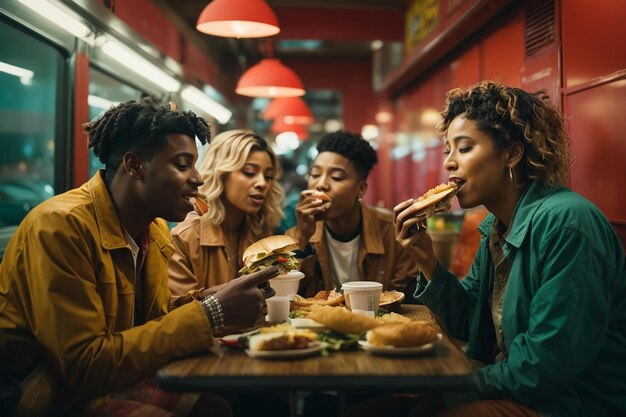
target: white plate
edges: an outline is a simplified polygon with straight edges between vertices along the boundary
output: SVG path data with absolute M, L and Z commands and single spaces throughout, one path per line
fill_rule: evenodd
M 236 348 L 242 348 L 242 346 L 238 344 L 239 337 L 250 336 L 259 333 L 261 329 L 256 329 L 251 331 L 239 334 L 234 334 L 226 335 L 218 339 L 224 346 Z
M 362 349 L 373 354 L 389 356 L 412 356 L 432 351 L 437 343 L 439 343 L 442 339 L 442 333 L 437 334 L 438 339 L 434 342 L 428 343 L 423 345 L 412 347 L 374 346 L 366 341 L 360 341 L 358 342 Z
M 310 347 L 302 349 L 276 350 L 258 351 L 246 350 L 246 352 L 250 357 L 257 358 L 272 359 L 295 358 L 311 355 L 320 351 L 323 349 L 323 345 L 317 342 L 310 345 Z
M 328 330 L 324 325 L 313 320 L 306 318 L 294 318 L 290 320 L 291 327 L 298 329 L 303 329 L 316 330 L 321 331 Z

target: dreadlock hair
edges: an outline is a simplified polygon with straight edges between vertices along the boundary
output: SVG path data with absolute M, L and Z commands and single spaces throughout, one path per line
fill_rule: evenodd
M 516 142 L 523 143 L 525 151 L 520 166 L 523 181 L 540 181 L 549 186 L 563 185 L 566 181 L 572 161 L 569 137 L 565 128 L 563 118 L 559 110 L 549 102 L 549 98 L 544 91 L 529 93 L 518 88 L 508 87 L 494 81 L 482 81 L 466 90 L 456 89 L 448 91 L 445 107 L 441 113 L 442 119 L 436 128 L 444 136 L 454 118 L 462 114 L 469 120 L 474 121 L 478 129 L 493 138 L 497 153 Z
M 359 134 L 339 130 L 335 132 L 329 133 L 322 137 L 317 147 L 318 153 L 327 152 L 332 152 L 337 153 L 345 157 L 351 162 L 357 173 L 359 179 L 366 180 L 372 168 L 378 161 L 376 152 L 369 143 Z
M 138 101 L 132 100 L 112 107 L 96 120 L 83 124 L 84 131 L 88 134 L 90 147 L 94 153 L 105 166 L 105 181 L 110 182 L 117 170 L 122 160 L 124 154 L 130 151 L 138 153 L 143 158 L 150 160 L 158 150 L 167 144 L 167 134 L 184 134 L 193 138 L 197 137 L 203 145 L 210 140 L 210 129 L 208 123 L 202 118 L 190 111 L 176 111 L 167 106 L 160 105 L 151 96 Z

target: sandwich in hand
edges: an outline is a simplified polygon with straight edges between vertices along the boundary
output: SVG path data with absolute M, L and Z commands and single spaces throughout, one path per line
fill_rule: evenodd
M 324 210 L 315 216 L 318 219 L 322 218 L 324 213 L 329 209 L 333 202 L 331 198 L 325 193 L 321 191 L 310 189 L 302 191 L 302 195 L 306 197 L 312 197 L 320 200 L 324 203 L 320 207 Z
M 274 235 L 259 240 L 251 245 L 244 251 L 243 258 L 243 263 L 244 267 L 239 271 L 243 274 L 249 274 L 263 269 L 276 264 L 281 272 L 285 273 L 298 268 L 298 264 L 293 251 L 298 249 L 297 245 L 291 237 L 284 235 Z
M 324 207 L 327 208 L 331 206 L 332 204 L 332 199 L 325 193 L 321 191 L 310 189 L 306 190 L 305 189 L 302 193 L 303 196 L 316 198 L 322 200 L 324 203 Z
M 375 346 L 412 347 L 419 346 L 429 343 L 435 342 L 439 337 L 436 327 L 432 323 L 425 321 L 412 321 L 408 323 L 403 323 L 385 324 L 369 330 L 366 334 L 366 338 L 369 343 Z
M 307 330 L 288 330 L 283 332 L 264 333 L 251 336 L 249 340 L 249 349 L 255 351 L 279 350 L 300 349 L 305 349 L 311 346 L 311 344 L 317 342 L 318 338 L 317 333 Z
M 198 192 L 196 197 L 191 201 L 197 214 L 202 215 L 208 211 L 209 207 L 207 203 L 207 199 L 205 195 L 201 193 Z
M 411 207 L 417 209 L 416 216 L 427 218 L 438 212 L 449 210 L 451 206 L 451 199 L 455 196 L 459 189 L 456 183 L 452 182 L 448 182 L 439 185 L 429 190 L 424 194 L 415 200 Z

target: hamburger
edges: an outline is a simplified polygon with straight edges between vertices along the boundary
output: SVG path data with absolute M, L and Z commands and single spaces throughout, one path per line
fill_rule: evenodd
M 324 210 L 313 217 L 319 220 L 323 218 L 324 213 L 330 208 L 333 202 L 330 196 L 323 192 L 317 190 L 309 189 L 302 192 L 302 196 L 306 197 L 310 197 L 320 199 L 323 203 L 320 207 Z
M 432 323 L 425 321 L 412 321 L 407 323 L 401 323 L 385 324 L 369 330 L 366 334 L 366 338 L 369 343 L 375 346 L 412 347 L 419 346 L 437 341 L 439 337 L 437 329 Z
M 306 197 L 311 197 L 322 200 L 324 203 L 323 207 L 325 207 L 325 209 L 329 208 L 332 204 L 332 199 L 327 194 L 323 192 L 318 190 L 309 189 L 304 191 L 303 190 L 302 195 Z
M 415 200 L 411 207 L 417 210 L 416 216 L 427 218 L 438 212 L 450 210 L 451 206 L 451 199 L 455 196 L 459 189 L 456 183 L 452 182 L 447 182 L 430 189 L 424 194 Z
M 240 273 L 245 274 L 249 274 L 263 269 L 276 264 L 281 272 L 285 273 L 298 268 L 298 264 L 293 251 L 299 249 L 295 242 L 291 237 L 284 235 L 274 235 L 259 240 L 248 247 L 243 254 L 243 268 L 241 268 Z

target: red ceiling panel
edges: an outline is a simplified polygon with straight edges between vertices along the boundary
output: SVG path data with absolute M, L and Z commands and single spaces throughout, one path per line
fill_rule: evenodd
M 282 39 L 350 40 L 363 41 L 372 40 L 395 41 L 402 41 L 404 34 L 404 16 L 401 11 L 389 9 L 375 9 L 308 7 L 274 7 L 282 31 L 275 37 Z

